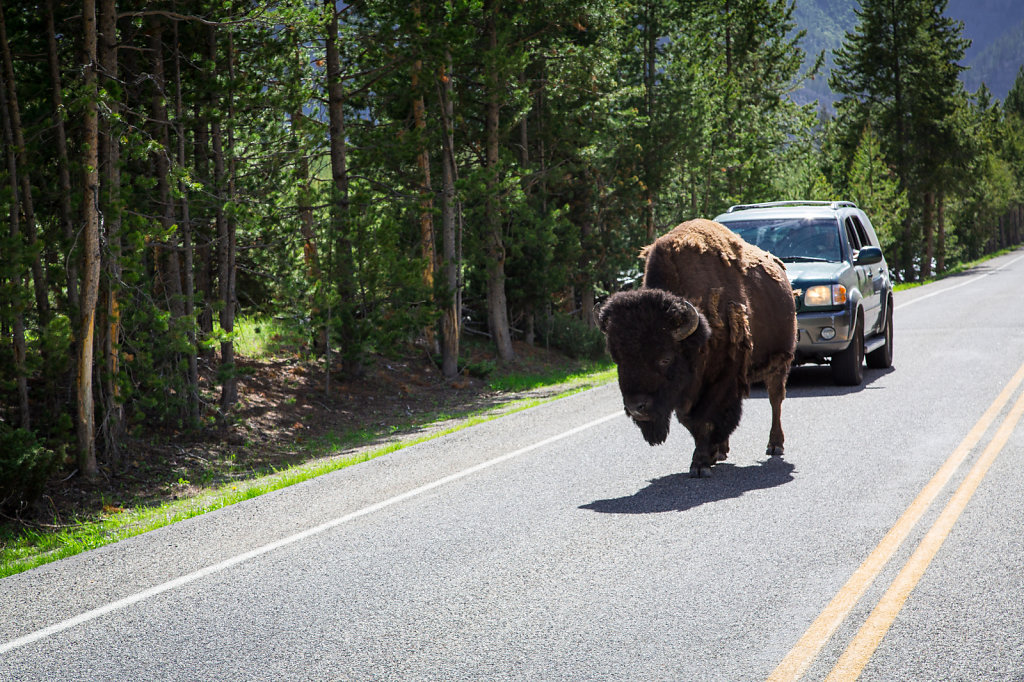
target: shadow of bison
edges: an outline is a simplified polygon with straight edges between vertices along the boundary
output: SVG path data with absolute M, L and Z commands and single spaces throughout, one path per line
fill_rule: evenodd
M 619 514 L 641 514 L 685 511 L 708 503 L 737 498 L 748 492 L 776 487 L 793 481 L 795 466 L 777 457 L 772 457 L 753 466 L 737 467 L 727 463 L 720 466 L 729 468 L 725 476 L 717 476 L 708 485 L 694 486 L 684 484 L 686 480 L 683 474 L 670 474 L 650 481 L 648 486 L 631 495 L 618 498 L 599 500 L 580 506 L 580 508 L 602 513 Z

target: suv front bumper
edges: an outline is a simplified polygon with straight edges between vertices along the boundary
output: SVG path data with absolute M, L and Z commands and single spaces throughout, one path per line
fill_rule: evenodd
M 829 312 L 803 312 L 797 314 L 798 335 L 795 364 L 811 361 L 818 361 L 844 350 L 848 347 L 852 337 L 851 313 L 847 310 Z M 829 328 L 836 330 L 834 337 L 828 340 L 822 339 L 822 332 Z

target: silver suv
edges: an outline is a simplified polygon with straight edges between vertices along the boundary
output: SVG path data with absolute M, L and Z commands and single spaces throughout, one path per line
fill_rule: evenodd
M 863 380 L 863 364 L 879 369 L 891 368 L 893 355 L 893 299 L 890 275 L 876 235 L 866 214 L 852 202 L 786 201 L 733 206 L 715 218 L 750 243 L 774 254 L 784 262 L 795 296 L 799 332 L 794 364 L 815 363 L 830 364 L 834 380 L 841 385 L 860 385 Z

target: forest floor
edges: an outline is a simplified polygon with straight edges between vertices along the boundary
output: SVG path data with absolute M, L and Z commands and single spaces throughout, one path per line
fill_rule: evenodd
M 572 360 L 554 351 L 516 344 L 517 361 L 503 367 L 486 345 L 465 348 L 470 372 L 487 375 L 486 380 L 465 372 L 453 381 L 445 381 L 436 363 L 422 350 L 403 357 L 372 357 L 360 379 L 346 379 L 332 372 L 329 392 L 325 391 L 324 365 L 288 353 L 262 360 L 240 359 L 239 400 L 226 421 L 214 419 L 218 391 L 212 366 L 201 372 L 202 393 L 208 407 L 207 428 L 193 430 L 137 429 L 129 439 L 119 463 L 101 463 L 101 480 L 90 484 L 68 471 L 50 481 L 39 503 L 17 517 L 0 519 L 9 533 L 19 527 L 46 533 L 97 521 L 124 512 L 207 495 L 210 491 L 245 482 L 318 459 L 381 447 L 385 444 L 422 437 L 450 427 L 471 416 L 500 412 L 525 399 L 537 400 L 607 382 L 609 374 L 587 374 L 605 368 L 608 364 Z

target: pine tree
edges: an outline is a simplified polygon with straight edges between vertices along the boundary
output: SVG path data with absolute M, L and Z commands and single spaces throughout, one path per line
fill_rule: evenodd
M 1017 201 L 1024 200 L 1024 67 L 1022 65 L 1014 82 L 1003 103 L 1002 110 L 1003 116 L 1002 120 L 1001 133 L 996 139 L 1001 157 L 1007 160 L 1014 171 L 1018 184 Z
M 907 210 L 906 192 L 900 189 L 898 181 L 883 156 L 879 139 L 870 126 L 866 126 L 851 162 L 847 180 L 850 198 L 870 216 L 883 251 L 889 252 L 895 241 Z
M 983 83 L 970 102 L 965 102 L 959 113 L 959 137 L 961 153 L 958 159 L 958 173 L 947 183 L 951 194 L 950 209 L 958 248 L 965 250 L 968 258 L 979 258 L 988 248 L 1000 248 L 1012 242 L 1001 228 L 1005 228 L 1004 220 L 1020 199 L 1020 176 L 1015 177 L 1011 158 L 1014 147 L 1016 116 L 1005 113 Z
M 835 54 L 836 68 L 829 79 L 833 90 L 843 96 L 836 106 L 845 129 L 846 149 L 852 154 L 866 123 L 882 136 L 884 154 L 893 166 L 911 205 L 900 237 L 896 265 L 908 279 L 916 277 L 915 261 L 921 264 L 920 274 L 926 276 L 931 267 L 936 199 L 942 181 L 942 168 L 956 152 L 953 116 L 963 89 L 958 80 L 963 53 L 970 42 L 961 37 L 964 25 L 943 15 L 947 0 L 863 0 L 855 30 L 847 34 L 843 45 Z
M 1003 110 L 1008 115 L 1012 115 L 1024 120 L 1024 64 L 1019 69 L 1016 77 L 1003 103 Z

